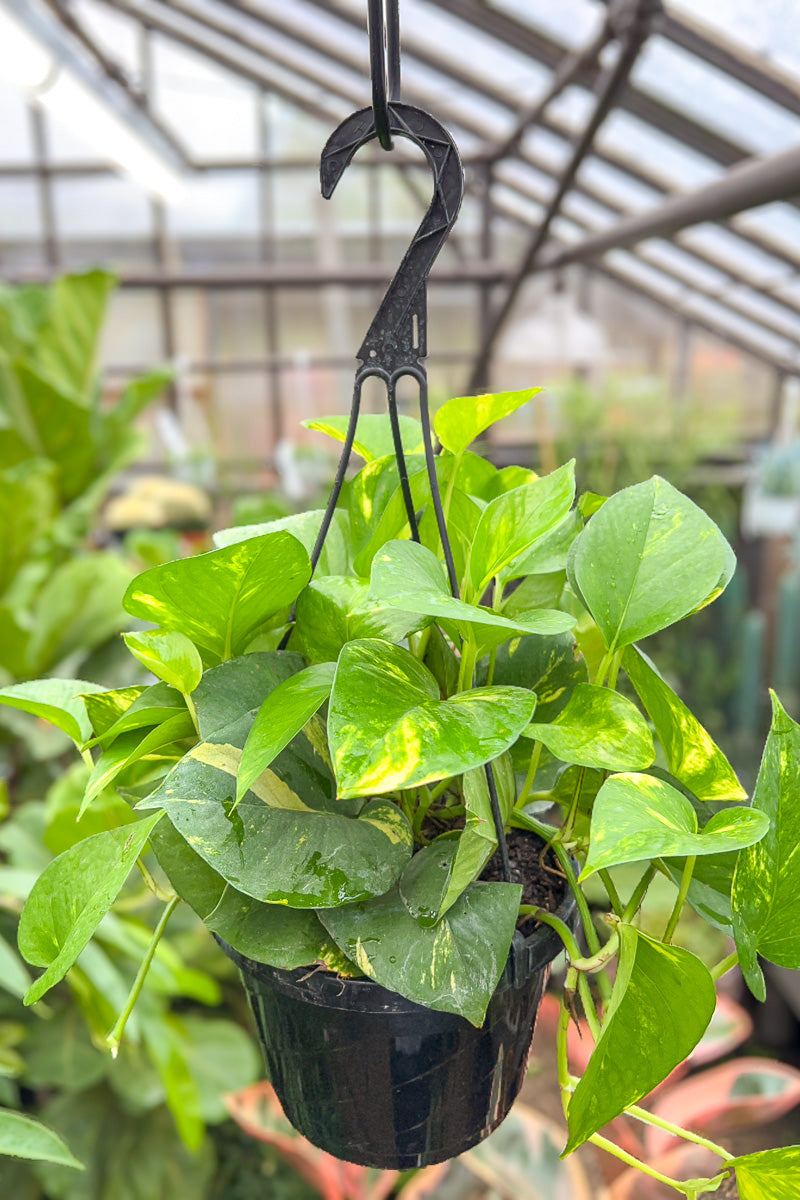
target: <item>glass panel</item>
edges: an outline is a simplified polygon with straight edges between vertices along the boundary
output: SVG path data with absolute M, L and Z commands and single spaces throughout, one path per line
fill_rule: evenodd
M 211 290 L 208 294 L 208 305 L 210 340 L 209 346 L 211 359 L 217 362 L 226 363 L 263 359 L 268 353 L 265 297 L 262 292 L 252 289 L 238 291 L 226 289 L 222 290 Z
M 64 239 L 113 240 L 122 242 L 140 240 L 152 236 L 152 210 L 148 198 L 136 185 L 124 178 L 110 174 L 106 176 L 75 178 L 63 177 L 53 179 L 53 190 L 55 217 L 59 237 Z
M 109 366 L 124 367 L 133 370 L 147 369 L 164 360 L 166 352 L 163 337 L 163 322 L 159 295 L 156 289 L 120 288 L 111 296 L 107 319 L 103 329 L 100 354 L 102 361 Z
M 31 133 L 31 123 L 27 105 L 20 91 L 0 81 L 0 128 L 2 132 L 0 139 L 0 165 L 12 165 L 33 163 L 34 151 Z
M 219 372 L 209 377 L 210 426 L 217 459 L 237 471 L 255 471 L 263 467 L 272 450 L 272 434 L 269 409 L 269 386 L 266 371 L 249 371 Z
M 793 0 L 702 0 L 672 0 L 670 5 L 679 16 L 682 11 L 693 21 L 708 24 L 710 37 L 717 30 L 726 38 L 732 38 L 741 43 L 748 52 L 771 59 L 800 77 L 796 49 L 800 41 L 800 10 Z
M 170 232 L 177 238 L 209 238 L 238 237 L 257 234 L 259 227 L 258 181 L 255 170 L 210 171 L 188 176 L 184 195 L 179 202 L 168 206 L 167 216 Z

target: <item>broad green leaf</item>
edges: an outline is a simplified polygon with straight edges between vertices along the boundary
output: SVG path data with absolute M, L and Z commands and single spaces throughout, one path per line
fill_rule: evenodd
M 241 741 L 242 745 L 261 706 L 272 689 L 304 668 L 305 664 L 301 656 L 293 652 L 273 651 L 248 654 L 206 670 L 193 698 L 197 711 L 200 737 L 206 741 L 235 741 L 229 730 L 242 726 Z
M 425 618 L 415 613 L 402 611 L 388 604 L 369 602 L 369 585 L 352 577 L 330 576 L 326 578 L 312 580 L 299 596 L 296 608 L 296 624 L 291 641 L 292 648 L 300 651 L 312 662 L 335 662 L 342 647 L 349 641 L 366 637 L 376 637 L 397 643 L 426 624 Z
M 482 433 L 496 422 L 516 411 L 541 391 L 541 387 L 520 391 L 451 398 L 439 408 L 434 419 L 435 432 L 442 445 L 454 454 L 460 454 Z
M 32 667 L 43 674 L 76 652 L 86 655 L 90 650 L 100 646 L 123 628 L 126 623 L 121 600 L 131 577 L 131 571 L 118 556 L 110 553 L 95 552 L 90 555 L 74 558 L 57 568 L 49 577 L 37 597 L 33 612 L 33 629 L 28 652 Z
M 98 742 L 104 746 L 110 745 L 120 734 L 160 724 L 187 711 L 183 695 L 163 681 L 145 688 L 135 687 L 84 698 L 96 737 L 90 744 Z
M 726 587 L 735 567 L 734 553 L 714 522 L 691 501 L 659 476 L 653 476 L 649 481 L 621 490 L 597 511 L 573 545 L 568 566 L 569 577 L 597 623 L 610 651 L 630 644 L 676 622 L 715 598 Z
M 536 541 L 555 528 L 567 515 L 572 504 L 575 489 L 574 460 L 550 474 L 500 496 L 488 504 L 477 527 L 470 557 L 470 576 L 473 595 L 480 597 L 496 575 L 505 570 L 530 549 Z
M 13 610 L 7 605 L 0 603 L 0 671 L 6 672 L 5 678 L 23 678 L 30 673 L 28 665 L 28 650 L 31 632 L 27 626 L 26 615 Z
M 242 653 L 261 625 L 292 603 L 310 577 L 310 563 L 304 547 L 290 534 L 278 532 L 145 571 L 132 582 L 124 597 L 124 608 L 132 615 L 184 633 L 196 643 L 225 660 Z
M 797 790 L 800 773 L 800 727 L 789 716 L 772 692 L 772 723 L 765 747 L 751 807 L 769 824 L 766 836 L 757 844 L 740 854 L 733 881 L 732 900 L 734 931 L 742 968 L 750 988 L 759 999 L 764 999 L 764 983 L 755 953 L 780 966 L 800 968 L 800 810 L 797 803 Z
M 336 667 L 331 663 L 324 663 L 307 668 L 283 682 L 271 692 L 260 709 L 243 749 L 237 784 L 237 802 L 278 755 L 300 731 L 328 698 L 333 684 Z
M 353 450 L 368 463 L 395 453 L 390 420 L 388 414 L 373 415 L 360 413 L 353 445 Z M 424 449 L 421 423 L 416 418 L 400 415 L 399 423 L 403 448 L 406 455 L 422 453 Z M 303 425 L 310 430 L 322 432 L 341 443 L 345 442 L 349 420 L 348 416 L 332 416 L 303 421 Z
M 587 681 L 586 663 L 578 653 L 574 636 L 568 632 L 547 637 L 524 637 L 498 649 L 492 682 L 499 685 L 511 685 L 528 688 L 537 695 L 536 716 L 541 721 L 551 721 L 565 708 L 576 685 Z
M 203 664 L 195 646 L 183 633 L 156 631 L 132 632 L 123 635 L 126 645 L 133 655 L 158 678 L 183 694 L 191 693 L 196 689 L 203 672 Z
M 50 1162 L 82 1170 L 84 1165 L 76 1159 L 62 1139 L 53 1131 L 32 1118 L 9 1109 L 0 1109 L 0 1155 L 9 1155 L 17 1158 Z
M 391 802 L 378 800 L 365 804 L 357 818 L 335 812 L 335 799 L 314 807 L 307 793 L 302 799 L 271 770 L 267 769 L 235 807 L 235 781 L 242 753 L 232 745 L 202 743 L 187 754 L 145 803 L 162 806 L 175 828 L 207 863 L 238 890 L 261 901 L 299 908 L 325 907 L 379 894 L 391 887 L 410 856 L 412 843 L 411 829 L 401 811 Z M 272 766 L 279 768 L 280 758 Z
M 203 1141 L 205 1129 L 200 1113 L 200 1104 L 198 1088 L 183 1054 L 177 1030 L 177 1019 L 171 1014 L 151 1014 L 145 1011 L 142 1015 L 142 1039 L 150 1061 L 154 1065 L 163 1085 L 166 1103 L 173 1117 L 177 1131 L 183 1144 L 190 1152 L 197 1152 Z
M 512 634 L 535 633 L 550 635 L 564 632 L 575 623 L 568 614 L 559 611 L 535 610 L 513 621 L 492 610 L 452 598 L 444 565 L 427 547 L 408 541 L 392 541 L 376 553 L 372 566 L 370 597 L 373 601 L 411 612 L 455 622 L 464 637 L 472 631 L 479 642 L 483 643 L 487 635 L 477 626 L 499 631 L 504 641 Z
M 4 532 L 0 544 L 0 595 L 5 592 L 21 567 L 25 564 L 37 542 L 49 529 L 55 505 L 55 496 L 52 478 L 52 469 L 46 461 L 35 460 L 0 472 L 0 528 Z
M 501 581 L 505 583 L 511 580 L 533 575 L 545 575 L 566 570 L 567 560 L 570 548 L 583 527 L 583 522 L 577 510 L 572 510 L 555 528 L 536 542 L 530 550 L 501 573 Z
M 51 1017 L 37 1022 L 31 1026 L 25 1041 L 26 1080 L 29 1087 L 36 1090 L 57 1089 L 71 1093 L 80 1092 L 94 1085 L 108 1073 L 109 1057 L 93 1044 L 84 1014 L 75 1004 L 67 1004 Z
M 658 673 L 649 658 L 634 646 L 628 646 L 624 652 L 622 664 L 652 721 L 665 753 L 670 772 L 701 799 L 708 801 L 748 799 L 746 794 L 726 757 L 700 723 Z
M 374 555 L 385 543 L 398 537 L 409 524 L 396 461 L 392 455 L 367 464 L 352 481 L 349 496 L 349 510 L 353 546 L 357 552 L 353 563 L 356 575 L 368 576 Z M 409 485 L 415 511 L 419 511 L 429 498 L 430 489 L 425 458 L 421 455 L 409 455 L 406 459 Z
M 31 982 L 30 975 L 16 953 L 8 943 L 0 935 L 0 987 L 21 1000 Z
M 127 382 L 117 402 L 112 409 L 103 414 L 105 428 L 114 430 L 119 429 L 127 430 L 146 407 L 163 394 L 175 377 L 175 371 L 169 367 L 161 367 L 150 371 Z
M 40 876 L 29 896 L 20 920 L 19 931 L 19 948 L 24 958 L 33 965 L 47 968 L 27 992 L 23 1003 L 32 1004 L 64 977 L 90 939 L 95 929 L 116 898 L 136 860 L 144 848 L 151 830 L 162 814 L 157 812 L 131 826 L 98 834 L 79 843 L 54 860 Z
M 244 1028 L 231 1020 L 213 1019 L 203 1015 L 183 1014 L 172 1023 L 179 1048 L 197 1089 L 200 1115 L 204 1122 L 217 1124 L 230 1118 L 224 1097 L 246 1087 L 260 1077 L 262 1069 L 257 1046 Z
M 342 950 L 367 976 L 411 1000 L 437 1010 L 459 1014 L 478 1027 L 483 1021 L 486 1009 L 505 966 L 515 926 L 522 888 L 518 885 L 499 883 L 473 883 L 434 927 L 424 928 L 409 914 L 397 888 L 370 901 L 321 911 L 321 920 Z
M 398 881 L 398 892 L 409 913 L 422 926 L 432 926 L 437 922 L 442 912 L 443 901 L 447 891 L 460 839 L 459 832 L 449 832 L 440 836 L 413 854 Z M 465 880 L 461 892 L 472 879 Z
M 481 493 L 482 498 L 487 502 L 504 493 L 531 482 L 538 477 L 537 472 L 517 465 L 510 465 L 499 470 L 489 484 Z
M 704 920 L 727 935 L 732 936 L 731 892 L 734 873 L 738 857 L 738 851 L 722 854 L 697 857 L 686 900 Z M 665 859 L 665 865 L 675 885 L 679 888 L 685 865 L 685 858 Z
M 92 736 L 82 694 L 102 691 L 99 685 L 80 680 L 43 679 L 15 685 L 0 690 L 0 704 L 21 710 L 55 725 L 70 737 L 76 744 L 81 745 Z
M 347 644 L 340 656 L 329 707 L 328 731 L 339 793 L 342 797 L 379 793 L 421 784 L 464 772 L 501 755 L 516 739 L 531 717 L 536 697 L 522 689 L 498 687 L 475 689 L 440 701 L 438 684 L 428 669 L 404 649 L 380 641 L 367 639 Z
M 128 767 L 153 752 L 195 735 L 194 725 L 188 711 L 170 717 L 165 721 L 142 735 L 140 729 L 118 735 L 110 747 L 106 749 L 96 763 L 88 781 L 84 800 L 79 815 L 79 819 L 97 796 L 106 788 Z
M 655 941 L 626 924 L 621 924 L 619 960 L 612 995 L 604 1018 L 601 1034 L 585 1071 L 570 1100 L 568 1112 L 569 1139 L 564 1154 L 570 1153 L 625 1109 L 651 1092 L 697 1046 L 715 1011 L 716 995 L 713 980 L 703 963 L 687 950 Z
M 116 285 L 116 277 L 105 271 L 93 270 L 79 274 L 63 276 L 51 284 L 46 319 L 37 331 L 35 346 L 35 360 L 39 369 L 56 387 L 88 404 L 95 373 L 98 343 L 105 316 L 108 296 Z
M 523 731 L 524 736 L 541 742 L 559 759 L 576 765 L 603 770 L 617 771 L 627 769 L 640 770 L 651 765 L 655 757 L 653 739 L 646 721 L 632 701 L 608 689 L 585 683 L 577 683 L 565 708 L 549 723 L 534 722 Z
M 800 1200 L 800 1146 L 788 1146 L 748 1154 L 726 1161 L 725 1166 L 734 1170 L 741 1200 Z
M 667 783 L 648 774 L 624 773 L 610 777 L 603 785 L 595 798 L 592 814 L 590 848 L 580 879 L 585 879 L 597 870 L 618 864 L 668 856 L 690 856 L 722 853 L 749 846 L 763 838 L 770 825 L 767 816 L 753 808 L 731 806 L 717 812 L 699 832 L 696 812 L 687 798 Z
M 306 511 L 260 524 L 235 526 L 218 532 L 213 535 L 214 548 L 223 548 L 259 536 L 282 531 L 290 533 L 304 546 L 310 556 L 314 548 L 324 514 L 324 509 Z M 324 543 L 322 552 L 315 569 L 315 577 L 346 574 L 350 568 L 349 549 L 349 518 L 345 511 L 336 509 Z
M 26 413 L 33 428 L 34 444 L 41 455 L 55 463 L 55 480 L 61 502 L 68 502 L 80 495 L 92 480 L 95 468 L 95 449 L 92 436 L 93 415 L 83 399 L 53 386 L 42 374 L 19 360 L 14 366 L 13 373 L 24 397 Z

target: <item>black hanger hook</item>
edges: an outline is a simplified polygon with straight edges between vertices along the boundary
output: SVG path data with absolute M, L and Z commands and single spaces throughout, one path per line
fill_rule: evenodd
M 391 135 L 388 104 L 399 99 L 400 85 L 399 0 L 368 0 L 368 25 L 372 90 L 372 106 L 378 140 L 385 150 L 391 150 L 393 146 Z

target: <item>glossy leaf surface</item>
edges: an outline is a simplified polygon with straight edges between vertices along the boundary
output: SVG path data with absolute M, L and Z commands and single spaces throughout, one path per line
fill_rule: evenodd
M 368 639 L 350 643 L 342 650 L 329 706 L 328 731 L 340 796 L 348 797 L 420 784 L 464 772 L 502 754 L 517 738 L 533 712 L 536 697 L 522 689 L 493 687 L 458 694 L 442 702 L 435 677 L 407 651 L 384 642 Z
M 2 1107 L 0 1111 L 0 1155 L 9 1155 L 17 1158 L 49 1162 L 83 1170 L 83 1165 L 75 1158 L 64 1141 L 54 1132 L 39 1122 L 28 1116 Z
M 524 736 L 541 742 L 559 759 L 576 765 L 603 770 L 641 769 L 651 765 L 655 756 L 653 740 L 647 722 L 632 702 L 610 689 L 579 682 L 575 687 L 565 708 L 548 723 L 534 722 L 523 731 Z
M 233 745 L 201 743 L 182 759 L 145 804 L 162 806 L 176 829 L 205 861 L 236 889 L 259 900 L 302 908 L 326 907 L 382 893 L 393 885 L 411 854 L 412 836 L 407 820 L 393 803 L 377 800 L 365 805 L 357 818 L 337 814 L 334 800 L 315 805 L 308 793 L 302 798 L 268 768 L 234 809 L 237 771 L 242 753 Z
M 119 735 L 97 761 L 88 781 L 85 797 L 79 814 L 79 818 L 96 797 L 118 777 L 127 767 L 158 750 L 195 735 L 194 725 L 187 710 L 176 714 L 143 734 L 140 729 Z
M 589 853 L 581 877 L 586 878 L 599 869 L 623 863 L 668 856 L 718 854 L 748 846 L 763 838 L 769 823 L 764 814 L 748 807 L 732 807 L 716 812 L 700 832 L 696 813 L 688 799 L 664 781 L 647 774 L 625 773 L 609 777 L 598 793 L 593 804 Z
M 537 720 L 550 722 L 564 709 L 576 685 L 587 681 L 586 663 L 578 654 L 574 636 L 570 632 L 546 637 L 523 637 L 499 649 L 496 656 L 493 682 L 498 685 L 510 685 L 528 688 L 537 695 L 536 714 Z
M 397 889 L 368 902 L 326 910 L 319 916 L 343 952 L 370 978 L 412 1000 L 438 1010 L 460 1014 L 477 1027 L 482 1023 L 485 1011 L 505 965 L 516 922 L 521 889 L 519 885 L 499 883 L 477 883 L 470 886 L 435 926 L 424 929 L 408 912 Z
M 574 544 L 568 565 L 570 578 L 600 628 L 609 651 L 625 646 L 668 626 L 710 601 L 727 585 L 736 563 L 732 550 L 714 522 L 692 502 L 659 476 L 653 476 L 649 481 L 626 488 L 611 498 L 596 512 Z
M 748 799 L 746 794 L 726 757 L 697 719 L 658 673 L 648 658 L 634 646 L 628 646 L 623 657 L 623 666 L 652 721 L 665 753 L 670 772 L 701 799 L 708 801 Z
M 437 410 L 434 420 L 435 432 L 442 445 L 453 454 L 460 454 L 482 433 L 498 421 L 516 411 L 543 389 L 535 389 L 450 398 Z
M 183 633 L 156 631 L 131 632 L 123 635 L 126 644 L 133 655 L 159 679 L 184 694 L 194 692 L 203 674 L 203 663 L 195 646 Z
M 261 707 L 243 749 L 237 783 L 237 800 L 241 798 L 264 770 L 302 729 L 330 695 L 335 673 L 335 664 L 323 663 L 305 669 L 287 679 L 272 691 Z
M 194 642 L 224 659 L 241 654 L 261 625 L 291 604 L 310 577 L 310 563 L 304 547 L 291 534 L 280 532 L 153 568 L 138 576 L 129 587 L 124 600 L 125 610 L 135 616 L 186 634 Z
M 800 967 L 800 811 L 797 801 L 798 779 L 800 775 L 800 726 L 789 717 L 773 692 L 772 697 L 773 716 L 752 802 L 753 810 L 761 814 L 768 825 L 767 836 L 739 856 L 732 888 L 733 924 L 741 965 L 748 984 L 758 998 L 764 999 L 764 984 L 756 953 L 779 965 L 792 968 Z
M 322 509 L 301 512 L 263 523 L 230 527 L 212 535 L 215 548 L 227 547 L 252 538 L 278 532 L 287 532 L 301 542 L 310 556 L 315 546 L 324 513 Z M 334 513 L 315 572 L 315 578 L 326 575 L 343 575 L 350 569 L 349 538 L 349 521 L 347 513 L 338 508 Z
M 585 1071 L 570 1100 L 568 1112 L 569 1138 L 565 1154 L 574 1150 L 626 1108 L 642 1099 L 687 1057 L 700 1040 L 714 1014 L 716 999 L 714 984 L 705 965 L 688 951 L 652 940 L 629 925 L 619 925 L 620 941 L 619 963 L 612 994 L 603 1022 L 601 1034 Z
M 370 414 L 360 413 L 352 449 L 367 462 L 395 454 L 390 420 L 388 414 Z M 306 428 L 323 433 L 344 444 L 349 423 L 348 415 L 316 418 L 301 422 Z M 404 452 L 408 454 L 422 453 L 424 449 L 421 424 L 417 419 L 401 414 L 398 418 Z
M 741 1200 L 800 1200 L 800 1146 L 788 1146 L 758 1152 L 732 1159 L 725 1164 L 734 1169 Z
M 350 577 L 331 576 L 323 579 L 313 579 L 298 599 L 296 610 L 297 623 L 291 641 L 292 648 L 302 653 L 313 663 L 335 662 L 344 643 L 360 638 L 373 637 L 398 642 L 428 622 L 416 612 L 405 612 L 386 603 L 377 604 L 369 600 L 369 587 L 367 583 Z
M 31 1004 L 62 979 L 89 941 L 95 929 L 115 900 L 161 813 L 154 813 L 132 825 L 97 834 L 78 843 L 54 860 L 39 877 L 28 898 L 19 925 L 19 948 L 26 960 L 33 965 L 47 968 L 26 993 L 24 1004 Z
M 59 728 L 77 744 L 81 745 L 90 738 L 92 732 L 81 694 L 103 691 L 98 685 L 79 680 L 53 679 L 42 679 L 10 686 L 0 690 L 0 704 L 21 710 L 51 723 Z
M 188 711 L 182 695 L 175 689 L 162 681 L 146 688 L 132 688 L 85 697 L 85 702 L 96 737 L 90 744 L 97 742 L 105 746 L 110 745 L 120 734 L 160 724 Z

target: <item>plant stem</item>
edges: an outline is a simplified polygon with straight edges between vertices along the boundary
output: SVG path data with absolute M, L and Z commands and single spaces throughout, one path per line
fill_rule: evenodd
M 564 842 L 569 842 L 572 837 L 582 788 L 585 777 L 585 767 L 579 769 L 578 777 L 566 819 L 559 835 L 559 841 Z
M 80 752 L 82 759 L 91 772 L 95 764 L 92 754 L 90 749 L 82 749 Z
M 557 1033 L 557 1054 L 558 1076 L 561 1094 L 562 1105 L 565 1116 L 567 1115 L 570 1095 L 570 1078 L 568 1065 L 567 1044 L 567 1037 L 571 1015 L 566 1000 L 566 994 L 575 990 L 578 973 L 574 968 L 569 968 L 566 975 L 564 990 L 560 1001 L 561 1005 Z
M 688 893 L 696 861 L 696 856 L 688 856 L 685 865 L 677 898 L 662 940 L 666 944 L 670 944 Z
M 141 857 L 136 860 L 136 864 L 142 875 L 148 890 L 157 898 L 163 902 L 169 902 L 175 894 L 173 891 L 166 892 L 158 885 Z
M 603 868 L 598 873 L 606 889 L 611 906 L 616 916 L 623 918 L 624 907 L 608 870 Z
M 475 660 L 477 648 L 471 637 L 462 643 L 461 659 L 458 682 L 458 692 L 462 692 L 472 687 L 472 683 L 475 665 Z
M 543 747 L 542 743 L 538 741 L 534 741 L 527 773 L 519 798 L 517 799 L 515 807 L 519 808 L 523 807 L 532 789 Z
M 710 970 L 711 977 L 716 982 L 730 970 L 738 964 L 738 951 L 735 950 Z
M 578 979 L 578 989 L 586 1018 L 595 1044 L 600 1037 L 601 1029 L 588 979 L 584 972 L 579 972 Z
M 592 1144 L 606 1151 L 610 1154 L 646 1175 L 688 1196 L 695 1190 L 688 1184 L 662 1174 L 627 1152 L 617 1145 L 599 1134 L 594 1134 L 587 1140 Z
M 537 906 L 530 906 L 522 905 L 519 911 L 524 915 L 535 915 L 537 920 L 555 930 L 561 939 L 573 965 L 576 960 L 581 960 L 581 953 L 577 942 L 572 932 L 566 924 L 558 917 Z
M 434 802 L 442 795 L 453 782 L 454 777 L 448 777 L 436 785 L 431 791 L 431 801 Z
M 609 668 L 611 657 L 611 653 L 607 651 L 600 663 L 596 674 L 592 682 L 595 686 L 602 686 Z
M 617 680 L 622 658 L 623 650 L 618 650 L 612 655 L 609 666 L 608 683 L 608 688 L 613 691 L 616 690 Z
M 179 902 L 177 894 L 167 903 L 153 934 L 145 956 L 140 966 L 123 1010 L 113 1028 L 106 1038 L 106 1043 L 110 1049 L 113 1057 L 116 1057 L 125 1027 L 140 994 L 157 948 L 171 914 Z
M 196 732 L 199 738 L 200 735 L 198 719 L 196 708 L 192 699 L 189 693 L 182 693 L 185 702 L 193 723 Z
M 419 835 L 426 816 L 434 798 L 428 788 L 421 786 L 418 790 L 419 798 L 413 818 L 412 829 L 415 836 Z
M 655 875 L 656 871 L 655 867 L 651 863 L 639 881 L 626 906 L 622 917 L 623 921 L 627 923 L 631 921 L 638 911 L 651 882 Z
M 634 1104 L 626 1107 L 625 1113 L 645 1124 L 653 1126 L 708 1149 L 714 1153 L 727 1160 L 734 1157 L 731 1153 L 716 1143 L 710 1140 L 683 1128 Z

